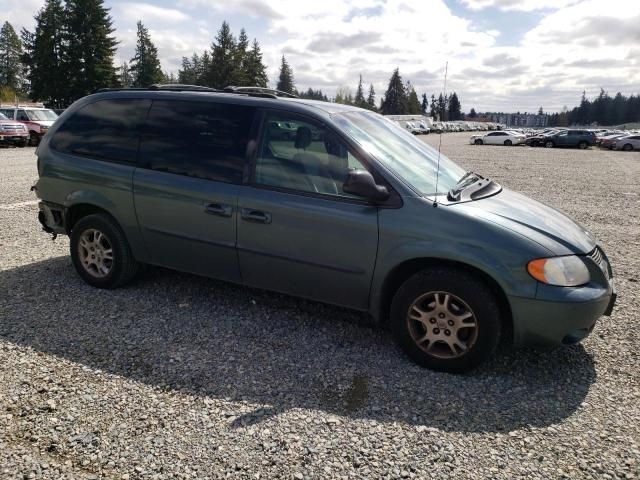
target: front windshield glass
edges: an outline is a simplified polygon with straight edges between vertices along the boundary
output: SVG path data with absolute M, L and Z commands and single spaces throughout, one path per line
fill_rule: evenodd
M 378 114 L 367 112 L 346 112 L 333 115 L 333 120 L 355 141 L 366 151 L 401 178 L 418 192 L 423 195 L 434 195 L 436 191 L 436 173 L 438 161 L 438 151 L 393 122 Z M 445 194 L 456 185 L 457 181 L 464 175 L 465 171 L 441 153 L 440 158 L 440 172 L 438 182 L 438 194 Z
M 46 110 L 28 110 L 27 113 L 29 117 L 32 121 L 55 121 L 58 117 L 54 111 L 50 110 Z

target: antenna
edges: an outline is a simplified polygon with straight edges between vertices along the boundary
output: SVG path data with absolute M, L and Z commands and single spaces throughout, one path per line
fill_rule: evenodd
M 441 127 L 439 136 L 438 155 L 437 162 L 436 181 L 434 198 L 434 202 L 433 206 L 434 208 L 438 206 L 438 201 L 437 197 L 438 193 L 439 173 L 441 150 L 442 137 L 443 129 Z M 444 90 L 445 111 L 446 113 L 446 89 L 448 69 L 448 60 L 445 65 L 444 86 L 443 90 Z

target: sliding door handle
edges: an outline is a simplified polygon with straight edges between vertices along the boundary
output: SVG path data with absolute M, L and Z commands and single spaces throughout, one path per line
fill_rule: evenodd
M 206 203 L 204 206 L 204 210 L 207 214 L 225 217 L 231 217 L 233 212 L 233 207 L 229 205 L 225 205 L 216 203 Z
M 267 224 L 271 223 L 272 218 L 270 213 L 265 212 L 253 209 L 243 208 L 241 211 L 241 217 L 243 220 Z

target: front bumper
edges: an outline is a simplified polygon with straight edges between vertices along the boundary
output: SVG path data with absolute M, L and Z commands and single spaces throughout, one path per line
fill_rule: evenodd
M 608 287 L 588 286 L 564 290 L 564 298 L 551 301 L 538 298 L 509 297 L 513 319 L 514 344 L 519 345 L 527 344 L 548 345 L 569 345 L 578 343 L 588 336 L 593 330 L 598 319 L 603 315 L 610 316 L 614 307 L 617 297 L 612 278 Z M 545 287 L 551 289 L 561 287 Z
M 29 135 L 27 134 L 18 134 L 20 135 L 12 134 L 0 133 L 0 142 L 5 142 L 18 143 L 27 141 L 29 139 Z

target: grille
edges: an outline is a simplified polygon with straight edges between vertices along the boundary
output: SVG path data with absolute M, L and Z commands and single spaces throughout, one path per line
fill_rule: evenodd
M 25 127 L 21 125 L 18 125 L 6 124 L 4 125 L 0 125 L 0 131 L 9 132 L 23 132 L 25 131 Z
M 606 278 L 611 278 L 611 273 L 608 262 L 605 257 L 600 247 L 596 246 L 596 248 L 588 255 L 600 268 L 605 274 Z

